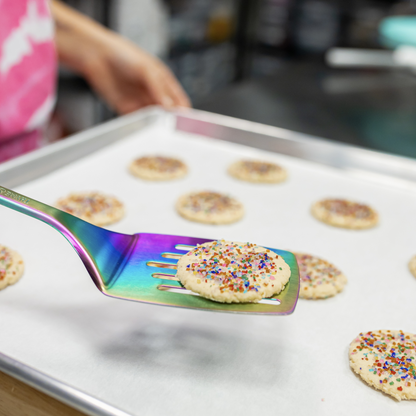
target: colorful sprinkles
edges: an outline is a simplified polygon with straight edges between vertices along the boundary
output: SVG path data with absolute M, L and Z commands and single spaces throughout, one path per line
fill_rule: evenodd
M 98 213 L 102 213 L 111 212 L 115 206 L 120 207 L 122 204 L 113 198 L 110 198 L 97 192 L 90 192 L 92 193 L 80 194 L 72 194 L 67 198 L 60 199 L 57 204 L 59 208 L 73 215 L 80 217 L 92 218 Z
M 208 214 L 223 213 L 227 211 L 240 210 L 242 207 L 241 203 L 240 203 L 232 197 L 215 192 L 207 191 L 202 192 L 194 193 L 189 194 L 182 206 L 184 209 L 188 209 L 197 212 L 203 212 Z
M 66 212 L 97 225 L 102 225 L 109 224 L 118 220 L 124 215 L 124 205 L 117 199 L 115 197 L 104 195 L 98 192 L 85 192 L 83 193 L 73 193 L 66 197 L 58 200 L 56 206 L 60 209 Z
M 3 246 L 0 246 L 0 281 L 3 281 L 6 277 L 8 271 L 12 265 L 12 255 L 10 251 L 7 247 Z
M 387 392 L 400 400 L 400 398 L 416 398 L 416 335 L 400 331 L 380 330 L 362 333 L 351 343 L 350 352 L 351 361 L 354 361 L 356 366 L 360 366 L 360 373 L 366 372 L 376 378 L 375 386 Z
M 198 246 L 192 253 L 200 259 L 199 262 L 187 264 L 187 270 L 192 272 L 199 277 L 202 282 L 215 281 L 219 286 L 221 292 L 227 291 L 247 293 L 249 291 L 254 291 L 258 292 L 262 286 L 269 286 L 265 279 L 268 277 L 272 282 L 275 280 L 276 264 L 270 256 L 270 250 L 260 251 L 254 249 L 259 246 L 248 243 L 244 244 L 232 243 L 227 244 L 223 241 L 215 241 L 211 246 Z M 272 287 L 275 285 L 270 283 Z
M 251 182 L 270 183 L 277 183 L 286 179 L 287 173 L 283 167 L 271 162 L 252 160 L 240 160 L 230 165 L 228 172 L 235 178 Z
M 341 199 L 327 199 L 316 202 L 312 205 L 311 212 L 317 219 L 333 226 L 351 229 L 367 229 L 376 226 L 379 221 L 378 213 L 368 205 L 363 204 L 352 201 Z
M 210 191 L 203 191 L 201 192 L 195 192 L 183 195 L 179 198 L 176 204 L 176 208 L 179 214 L 188 220 L 212 224 L 226 224 L 235 222 L 241 219 L 244 215 L 244 208 L 242 204 L 233 197 Z
M 13 250 L 5 246 L 0 245 L 0 289 L 4 289 L 6 287 L 15 283 L 19 280 L 23 273 L 24 269 L 24 264 L 23 260 L 19 254 Z
M 174 158 L 159 156 L 146 156 L 141 158 L 137 159 L 133 162 L 137 167 L 148 170 L 160 173 L 173 173 L 179 170 L 186 168 L 185 164 L 179 160 Z
M 256 302 L 265 297 L 270 297 L 283 289 L 291 274 L 290 269 L 283 259 L 271 250 L 249 243 L 242 243 L 220 240 L 199 245 L 180 259 L 178 263 L 178 278 L 185 287 L 210 299 L 222 302 Z
M 329 213 L 346 217 L 351 217 L 357 219 L 368 219 L 374 216 L 374 211 L 368 206 L 364 204 L 359 203 L 341 199 L 327 199 L 322 201 L 321 202 L 321 206 L 329 212 Z
M 283 170 L 281 167 L 273 163 L 268 162 L 244 160 L 240 162 L 240 164 L 241 168 L 250 173 L 252 173 L 263 176 L 271 174 L 271 173 L 280 172 Z
M 300 297 L 309 299 L 314 298 L 325 298 L 332 296 L 341 291 L 347 280 L 340 270 L 328 261 L 315 256 L 303 253 L 294 253 L 298 262 L 300 278 Z

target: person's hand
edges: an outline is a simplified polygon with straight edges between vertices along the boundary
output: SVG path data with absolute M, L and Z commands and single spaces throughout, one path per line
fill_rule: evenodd
M 190 107 L 190 100 L 172 73 L 160 60 L 152 56 L 128 40 L 72 9 L 59 1 L 54 0 L 51 4 L 52 13 L 56 24 L 56 40 L 57 50 L 60 61 L 73 70 L 81 74 L 112 109 L 121 114 L 125 114 L 149 105 L 161 105 L 167 108 L 171 108 L 179 106 Z
M 167 108 L 180 106 L 189 108 L 190 102 L 186 94 L 170 70 L 159 60 L 125 39 L 109 31 L 107 40 L 101 47 L 101 51 L 97 51 L 85 66 L 84 75 L 89 83 L 111 108 L 122 115 L 149 105 L 161 105 Z

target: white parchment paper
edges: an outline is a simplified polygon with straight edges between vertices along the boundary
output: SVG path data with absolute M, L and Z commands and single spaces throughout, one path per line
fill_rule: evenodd
M 373 183 L 341 171 L 292 158 L 223 142 L 175 132 L 164 126 L 152 126 L 52 174 L 18 188 L 18 192 L 49 204 L 72 191 L 97 190 L 116 196 L 126 204 L 127 217 L 109 228 L 122 233 L 150 232 L 255 242 L 267 246 L 316 254 L 336 264 L 350 280 L 343 293 L 323 301 L 300 300 L 294 314 L 287 317 L 266 317 L 212 313 L 153 306 L 107 298 L 97 290 L 73 249 L 59 233 L 45 224 L 0 206 L 1 243 L 19 251 L 26 261 L 26 273 L 19 283 L 0 292 L 0 351 L 18 360 L 134 415 L 344 415 L 408 415 L 416 412 L 416 402 L 398 402 L 369 387 L 349 369 L 348 345 L 362 330 L 399 329 L 416 333 L 416 280 L 407 269 L 408 260 L 416 253 L 416 192 Z M 182 193 L 206 188 L 235 196 L 245 205 L 246 215 L 242 221 L 231 225 L 215 226 L 192 223 L 180 217 L 174 210 L 175 201 Z M 355 231 L 333 228 L 315 220 L 309 213 L 312 202 L 325 197 L 342 197 L 371 204 L 380 214 L 381 224 L 372 230 Z M 154 153 L 180 157 L 188 164 L 190 173 L 182 180 L 160 183 L 146 182 L 129 175 L 127 166 L 133 158 Z M 288 168 L 289 178 L 285 183 L 274 185 L 254 185 L 228 177 L 226 170 L 230 163 L 243 156 L 275 161 Z

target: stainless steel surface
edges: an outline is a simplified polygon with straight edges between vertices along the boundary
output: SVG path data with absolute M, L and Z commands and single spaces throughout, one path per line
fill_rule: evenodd
M 206 112 L 193 110 L 176 112 L 169 114 L 157 108 L 150 108 L 109 122 L 77 134 L 65 140 L 0 165 L 0 183 L 7 187 L 14 187 L 47 174 L 78 159 L 86 156 L 125 137 L 132 132 L 140 130 L 154 123 L 176 124 L 176 130 L 203 135 L 214 139 L 218 139 L 287 155 L 341 169 L 355 171 L 382 181 L 395 182 L 395 185 L 407 186 L 416 184 L 416 161 L 413 159 L 365 149 L 275 127 Z
M 64 141 L 58 142 L 10 161 L 0 164 L 0 181 L 2 185 L 11 188 L 38 178 L 72 162 L 88 155 L 123 138 L 134 131 L 139 130 L 159 120 L 163 116 L 161 111 L 153 108 L 149 108 L 138 113 L 129 115 L 119 118 L 85 131 L 79 133 Z
M 330 48 L 326 54 L 325 58 L 328 65 L 335 67 L 369 67 L 396 68 L 401 66 L 396 62 L 392 51 L 384 50 L 373 50 L 346 48 Z
M 371 180 L 392 183 L 396 186 L 405 187 L 416 185 L 416 163 L 414 159 L 378 152 L 335 142 L 288 130 L 210 113 L 202 112 L 192 112 L 188 113 L 179 113 L 177 117 L 177 130 L 200 134 L 214 138 L 287 155 L 360 174 Z
M 355 173 L 360 176 L 395 187 L 415 189 L 416 173 L 416 162 L 411 159 L 376 152 L 339 144 L 287 130 L 203 112 L 189 111 L 168 114 L 158 109 L 149 109 L 108 123 L 77 135 L 62 142 L 7 163 L 0 165 L 0 184 L 11 187 L 22 184 L 51 172 L 60 167 L 118 140 L 122 139 L 133 131 L 141 129 L 154 123 L 174 123 L 177 130 L 195 133 L 211 138 L 243 144 L 261 149 L 293 156 L 300 159 L 319 163 Z M 82 392 L 25 365 L 5 355 L 0 354 L 0 370 L 90 415 L 128 415 L 123 412 Z
M 36 389 L 41 391 L 86 414 L 92 416 L 129 416 L 127 413 L 91 396 L 60 381 L 44 374 L 12 358 L 0 353 L 0 370 L 5 373 L 27 384 Z
M 415 70 L 416 66 L 416 48 L 413 46 L 400 46 L 393 51 L 385 50 L 371 50 L 347 48 L 332 48 L 328 50 L 325 57 L 328 65 L 337 68 L 383 68 L 406 69 Z

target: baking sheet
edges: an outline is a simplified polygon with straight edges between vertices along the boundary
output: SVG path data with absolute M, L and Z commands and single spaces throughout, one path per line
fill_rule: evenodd
M 403 415 L 415 410 L 415 402 L 397 402 L 365 385 L 348 367 L 348 343 L 361 331 L 389 328 L 415 332 L 415 305 L 416 281 L 407 270 L 407 262 L 416 251 L 414 232 L 416 224 L 416 192 L 370 182 L 342 171 L 294 158 L 174 131 L 166 125 L 154 125 L 47 176 L 17 188 L 18 192 L 52 205 L 59 197 L 76 190 L 100 190 L 117 196 L 126 204 L 127 216 L 109 229 L 123 233 L 151 232 L 249 241 L 272 247 L 309 252 L 330 260 L 350 279 L 343 293 L 323 301 L 300 300 L 294 314 L 287 317 L 266 317 L 221 314 L 157 307 L 107 298 L 96 289 L 75 252 L 61 235 L 45 224 L 1 207 L 1 242 L 19 251 L 26 261 L 27 272 L 18 284 L 0 292 L 0 351 L 13 358 L 133 415 L 277 414 L 345 415 L 356 414 Z M 210 189 L 232 194 L 246 206 L 246 217 L 232 225 L 212 226 L 188 222 L 177 215 L 173 207 L 181 193 L 200 189 Z M 329 196 L 339 196 L 369 203 L 380 212 L 381 226 L 367 231 L 351 231 L 329 227 L 311 218 L 309 208 L 315 200 Z M 190 175 L 176 182 L 148 183 L 130 176 L 126 168 L 132 158 L 151 153 L 178 156 L 189 165 Z M 237 181 L 226 174 L 227 165 L 242 156 L 263 158 L 280 163 L 289 170 L 289 181 L 278 185 L 256 185 Z

